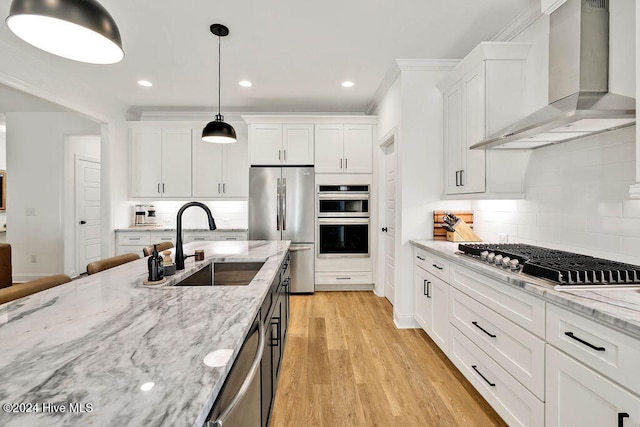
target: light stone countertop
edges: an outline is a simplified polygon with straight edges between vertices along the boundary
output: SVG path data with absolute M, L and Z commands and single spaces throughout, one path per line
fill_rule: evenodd
M 129 232 L 152 231 L 167 231 L 176 232 L 176 228 L 164 225 L 160 225 L 156 226 L 133 226 L 126 228 L 117 228 L 113 231 L 120 232 Z M 249 230 L 246 228 L 218 228 L 212 232 L 246 232 Z M 184 228 L 183 226 L 183 231 L 213 231 L 206 228 Z
M 148 287 L 141 284 L 147 276 L 147 259 L 143 258 L 0 306 L 0 403 L 38 404 L 41 412 L 44 404 L 66 405 L 66 413 L 32 413 L 20 414 L 0 412 L 0 426 L 42 425 L 87 426 L 125 425 L 202 426 L 214 402 L 290 245 L 290 241 L 215 241 L 184 244 L 185 255 L 204 248 L 205 260 L 196 263 L 193 258 L 186 259 L 186 269 L 171 277 L 166 285 Z M 175 287 L 170 285 L 203 268 L 212 261 L 265 260 L 264 265 L 249 286 L 215 286 Z M 234 354 L 223 368 L 212 368 L 203 364 L 204 357 L 211 352 L 230 348 Z M 84 413 L 69 413 L 69 404 L 91 404 L 92 411 Z M 148 391 L 142 391 L 140 385 L 153 381 L 156 385 Z
M 553 282 L 529 276 L 500 269 L 459 253 L 457 243 L 427 240 L 410 240 L 413 245 L 434 254 L 455 264 L 461 265 L 475 272 L 505 283 L 505 285 L 519 288 L 536 295 L 551 303 L 571 309 L 587 317 L 596 319 L 615 328 L 640 339 L 640 289 L 631 289 L 565 290 L 556 290 Z

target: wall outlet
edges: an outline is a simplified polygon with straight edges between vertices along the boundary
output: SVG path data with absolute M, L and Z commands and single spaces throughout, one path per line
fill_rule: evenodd
M 37 256 L 33 254 L 30 256 L 31 262 L 32 263 L 37 263 Z
M 497 233 L 498 237 L 498 242 L 501 243 L 508 243 L 508 234 L 504 233 Z

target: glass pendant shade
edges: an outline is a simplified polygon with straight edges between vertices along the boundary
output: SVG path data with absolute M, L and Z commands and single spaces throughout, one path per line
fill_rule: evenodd
M 117 26 L 114 20 L 104 7 L 94 0 L 13 0 L 6 23 L 12 32 L 28 43 L 38 48 L 61 57 L 81 62 L 96 64 L 110 64 L 119 62 L 124 56 L 120 34 Z
M 215 143 L 234 143 L 237 141 L 235 129 L 230 125 L 222 120 L 225 119 L 220 115 L 216 115 L 216 119 L 208 123 L 203 130 L 202 135 L 202 140 L 206 142 Z

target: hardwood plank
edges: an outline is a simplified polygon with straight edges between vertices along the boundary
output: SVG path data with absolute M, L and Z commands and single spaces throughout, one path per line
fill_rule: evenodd
M 443 426 L 502 426 L 506 425 L 428 336 L 421 330 L 398 330 L 392 321 L 392 305 L 384 298 L 380 298 L 371 292 L 321 292 L 311 295 L 295 295 L 291 297 L 291 321 L 272 418 L 271 426 L 379 426 L 400 425 L 404 427 Z

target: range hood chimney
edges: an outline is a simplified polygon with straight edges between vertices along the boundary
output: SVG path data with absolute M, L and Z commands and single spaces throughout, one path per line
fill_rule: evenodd
M 549 105 L 497 133 L 474 145 L 469 148 L 531 149 L 571 140 L 628 126 L 635 125 L 635 98 L 608 93 L 609 67 L 609 21 L 608 0 L 568 0 L 550 15 L 549 52 Z

